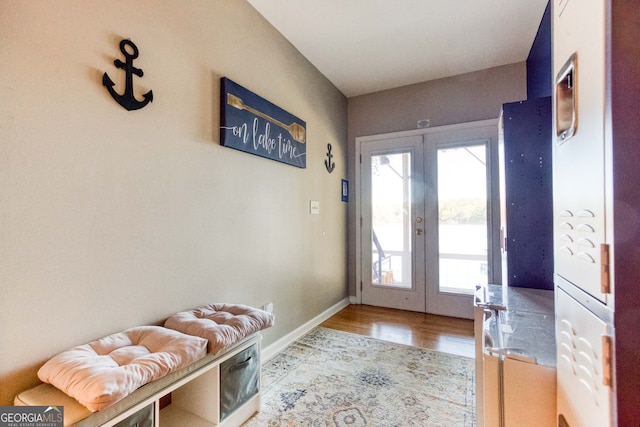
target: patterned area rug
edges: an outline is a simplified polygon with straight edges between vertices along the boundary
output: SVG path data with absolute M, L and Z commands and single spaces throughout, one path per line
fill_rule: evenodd
M 243 425 L 248 427 L 281 426 L 344 426 L 403 427 L 408 426 L 475 427 L 474 364 L 472 359 L 383 341 L 330 329 L 318 327 L 291 345 L 264 365 L 262 372 L 262 411 Z

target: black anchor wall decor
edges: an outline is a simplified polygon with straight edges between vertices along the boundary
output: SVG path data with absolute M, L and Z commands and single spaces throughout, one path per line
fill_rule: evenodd
M 103 76 L 103 84 L 107 89 L 111 95 L 121 106 L 130 111 L 140 109 L 147 105 L 148 103 L 153 101 L 153 94 L 151 90 L 143 95 L 144 100 L 138 101 L 135 97 L 133 91 L 133 73 L 141 78 L 144 74 L 142 70 L 133 66 L 133 60 L 137 58 L 139 54 L 137 46 L 130 39 L 123 39 L 120 43 L 120 50 L 125 58 L 125 63 L 117 59 L 114 62 L 115 68 L 124 69 L 126 78 L 125 90 L 123 94 L 118 94 L 114 89 L 114 83 L 105 72 Z M 131 53 L 126 49 L 130 47 Z
M 330 160 L 333 158 L 333 154 L 331 153 L 332 149 L 332 146 L 329 142 L 327 145 L 328 152 L 327 153 L 327 158 L 324 162 L 327 170 L 330 174 L 334 169 L 335 167 L 335 163 Z

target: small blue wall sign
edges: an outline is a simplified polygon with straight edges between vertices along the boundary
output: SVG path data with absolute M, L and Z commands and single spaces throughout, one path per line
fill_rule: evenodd
M 223 146 L 235 149 L 281 162 L 301 168 L 306 168 L 306 123 L 302 120 L 257 95 L 224 76 L 221 80 L 221 104 L 220 139 Z
M 348 195 L 349 191 L 348 186 L 348 182 L 346 179 L 342 179 L 341 182 L 341 201 L 344 202 L 348 202 Z

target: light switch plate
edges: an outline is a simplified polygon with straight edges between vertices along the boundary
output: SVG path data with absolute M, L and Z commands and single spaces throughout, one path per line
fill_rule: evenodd
M 310 214 L 316 215 L 320 214 L 320 203 L 321 202 L 312 200 L 311 202 L 310 200 Z

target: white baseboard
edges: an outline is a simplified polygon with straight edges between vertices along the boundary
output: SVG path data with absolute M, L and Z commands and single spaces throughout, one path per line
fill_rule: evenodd
M 267 346 L 261 349 L 261 361 L 263 363 L 271 359 L 289 345 L 321 323 L 329 318 L 350 304 L 349 298 L 346 298 L 336 304 L 283 337 Z

